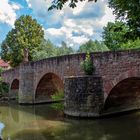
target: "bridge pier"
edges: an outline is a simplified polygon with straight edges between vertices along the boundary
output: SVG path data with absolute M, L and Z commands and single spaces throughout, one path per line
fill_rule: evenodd
M 72 116 L 81 117 L 96 117 L 100 116 L 104 103 L 104 97 L 102 89 L 102 79 L 101 77 L 93 76 L 85 76 L 79 77 L 69 77 L 65 78 L 65 114 Z
M 20 69 L 19 74 L 20 72 L 19 76 L 20 75 L 19 79 L 20 79 L 19 89 L 19 93 L 18 102 L 21 104 L 33 104 L 34 102 L 34 71 L 32 63 L 26 63 L 21 65 L 20 64 Z

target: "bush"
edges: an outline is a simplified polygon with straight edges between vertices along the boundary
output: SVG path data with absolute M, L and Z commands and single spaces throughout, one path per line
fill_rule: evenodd
M 64 92 L 62 91 L 60 91 L 50 97 L 53 99 L 51 100 L 55 101 L 59 101 L 63 99 L 64 99 Z M 51 107 L 57 110 L 61 110 L 61 112 L 64 108 L 64 104 L 62 102 L 60 103 L 55 103 L 51 105 Z
M 5 94 L 9 92 L 9 85 L 4 82 L 3 81 L 1 77 L 0 78 L 0 94 Z
M 58 92 L 52 95 L 51 96 L 52 100 L 54 101 L 58 101 L 63 99 L 64 97 L 64 92 L 62 91 L 58 91 Z
M 95 68 L 92 61 L 91 62 L 91 58 L 89 52 L 86 54 L 86 57 L 84 61 L 82 63 L 81 61 L 81 66 L 84 71 L 86 75 L 92 75 L 95 70 Z

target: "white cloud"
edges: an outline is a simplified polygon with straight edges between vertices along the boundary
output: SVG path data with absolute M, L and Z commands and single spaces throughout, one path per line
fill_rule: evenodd
M 12 3 L 10 4 L 8 0 L 1 0 L 0 7 L 0 22 L 5 23 L 13 27 L 14 25 L 14 23 L 16 19 L 16 10 L 19 10 L 20 8 L 21 7 L 17 4 L 16 3 Z
M 107 25 L 108 21 L 113 22 L 115 21 L 115 15 L 114 17 L 112 9 L 108 8 L 107 4 L 106 6 L 105 4 L 105 14 L 100 21 L 100 25 L 101 23 L 103 27 L 104 26 Z
M 66 5 L 61 11 L 59 10 L 53 10 L 48 12 L 48 8 L 51 4 L 51 0 L 26 0 L 28 4 L 29 7 L 32 8 L 34 16 L 38 18 L 43 22 L 45 33 L 46 38 L 49 39 L 58 45 L 63 41 L 64 41 L 69 45 L 75 47 L 73 46 L 78 46 L 83 43 L 89 40 L 90 39 L 97 39 L 101 40 L 101 36 L 102 28 L 106 25 L 108 21 L 114 21 L 114 17 L 111 10 L 107 6 L 107 0 L 97 1 L 96 3 L 92 2 L 88 2 L 84 1 L 85 2 L 79 2 L 77 7 L 73 9 L 70 8 Z

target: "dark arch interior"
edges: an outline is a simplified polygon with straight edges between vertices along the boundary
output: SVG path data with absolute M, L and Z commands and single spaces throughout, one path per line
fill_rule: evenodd
M 52 73 L 47 73 L 47 74 L 43 76 L 38 85 L 36 91 L 35 97 L 36 101 L 38 100 L 39 102 L 39 100 L 43 101 L 41 100 L 49 101 L 51 100 L 51 96 L 54 94 L 56 94 L 61 91 L 62 93 L 64 89 L 63 82 L 56 74 Z
M 133 78 L 128 78 L 124 80 L 123 80 L 120 82 L 112 89 L 105 102 L 104 109 L 105 110 L 109 110 L 114 109 L 112 110 L 118 109 L 118 111 L 121 107 L 123 109 L 131 107 L 133 108 L 134 107 L 137 105 L 140 105 L 140 78 L 132 77 Z
M 19 89 L 19 80 L 18 79 L 14 79 L 11 85 L 11 89 L 14 90 L 15 89 Z
M 11 85 L 10 94 L 9 95 L 11 99 L 17 100 L 18 99 L 19 85 L 19 80 L 18 79 L 14 79 Z

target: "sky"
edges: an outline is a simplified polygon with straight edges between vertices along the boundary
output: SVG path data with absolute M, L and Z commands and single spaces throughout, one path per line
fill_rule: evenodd
M 98 0 L 96 3 L 92 2 L 79 2 L 77 7 L 73 9 L 68 6 L 68 4 L 66 4 L 62 10 L 54 10 L 48 11 L 48 7 L 52 4 L 51 3 L 52 0 L 0 0 L 0 44 L 5 38 L 7 33 L 13 28 L 14 28 L 14 21 L 22 15 L 30 15 L 35 19 L 37 19 L 37 22 L 42 25 L 45 35 L 45 39 L 48 39 L 52 41 L 55 45 L 60 46 L 62 41 L 65 41 L 67 44 L 69 46 L 76 49 L 77 47 L 86 42 L 90 39 L 97 40 L 102 40 L 102 37 L 103 27 L 107 25 L 107 22 L 113 22 L 115 21 L 115 17 L 112 13 L 112 9 L 108 8 L 107 0 Z

